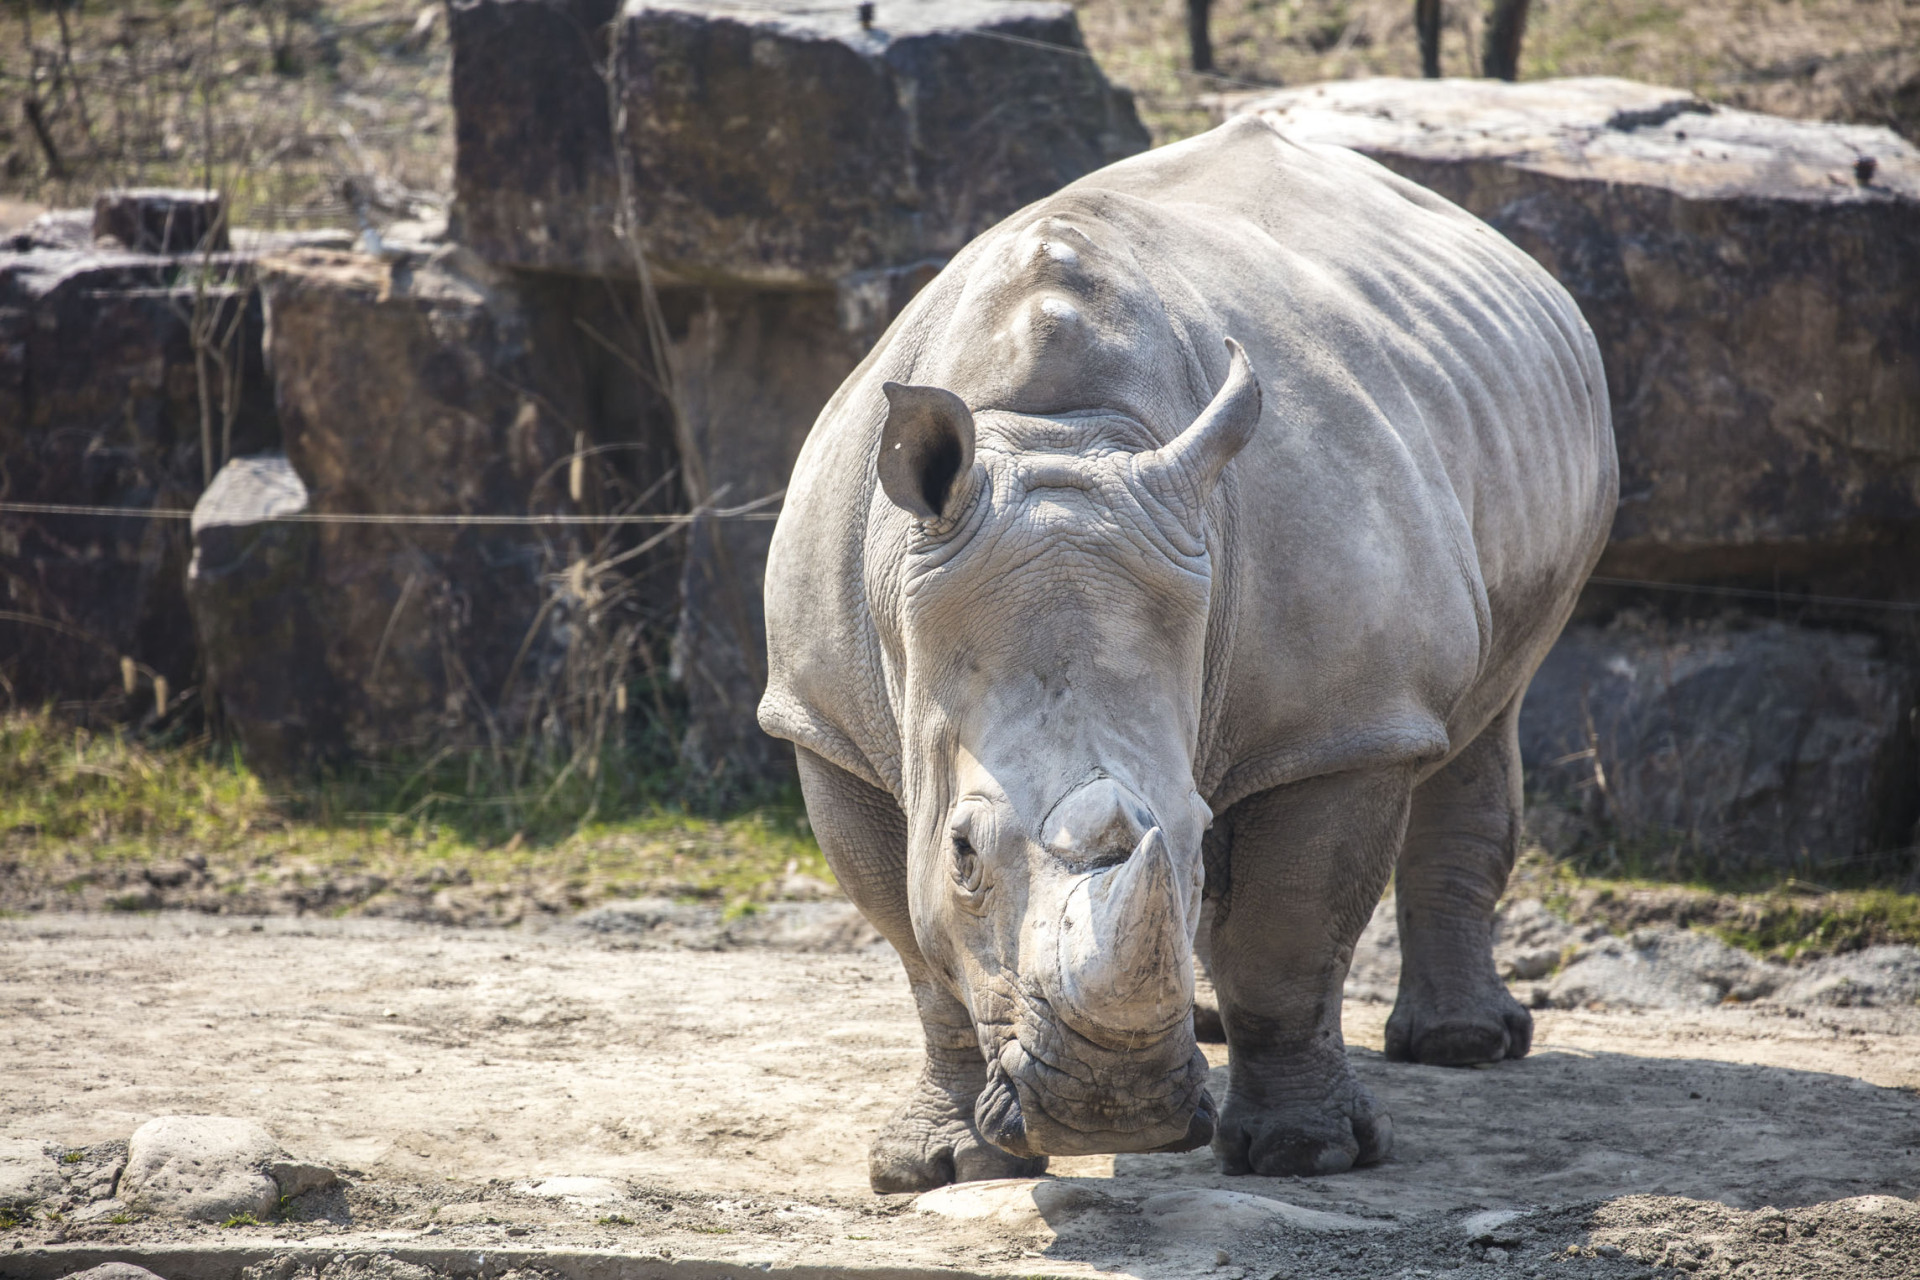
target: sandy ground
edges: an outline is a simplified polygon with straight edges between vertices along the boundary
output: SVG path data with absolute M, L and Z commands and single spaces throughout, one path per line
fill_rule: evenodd
M 1396 1151 L 1385 1165 L 1326 1180 L 1221 1178 L 1206 1153 L 1059 1160 L 1049 1183 L 940 1193 L 918 1203 L 866 1191 L 864 1147 L 918 1066 L 918 1034 L 896 961 L 843 923 L 811 922 L 824 953 L 771 944 L 713 951 L 654 945 L 605 927 L 464 931 L 368 920 L 241 919 L 167 914 L 46 916 L 0 921 L 0 1135 L 111 1156 L 139 1122 L 170 1112 L 254 1116 L 296 1154 L 341 1168 L 351 1186 L 313 1222 L 227 1230 L 106 1221 L 98 1205 L 0 1233 L 0 1264 L 49 1243 L 147 1244 L 376 1234 L 383 1241 L 538 1245 L 781 1264 L 913 1262 L 983 1274 L 1109 1270 L 1138 1275 L 1422 1275 L 1464 1267 L 1508 1275 L 1672 1273 L 1920 1277 L 1920 1008 L 1728 1007 L 1682 1010 L 1539 1009 L 1533 1056 L 1478 1071 L 1387 1064 L 1379 1053 L 1387 1004 L 1350 999 L 1345 1020 L 1356 1068 L 1394 1114 Z M 605 1177 L 611 1184 L 570 1195 L 541 1194 L 544 1178 Z M 1225 1049 L 1215 1049 L 1216 1097 L 1225 1092 Z

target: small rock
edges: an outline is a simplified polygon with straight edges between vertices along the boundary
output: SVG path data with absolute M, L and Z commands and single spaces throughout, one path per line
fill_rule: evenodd
M 1228 1265 L 1231 1261 L 1231 1256 L 1229 1252 L 1223 1249 L 1215 1249 L 1215 1263 L 1216 1267 L 1223 1267 Z
M 293 1198 L 311 1191 L 324 1189 L 337 1184 L 338 1176 L 331 1168 L 294 1160 L 280 1160 L 269 1164 L 267 1171 L 277 1186 L 282 1196 Z
M 621 1199 L 623 1194 L 621 1187 L 611 1179 L 596 1177 L 563 1176 L 549 1178 L 531 1186 L 527 1194 L 542 1197 L 599 1202 Z
M 114 1261 L 100 1264 L 86 1270 L 70 1273 L 64 1280 L 161 1280 L 156 1274 L 132 1263 L 121 1261 Z
M 283 1192 L 276 1170 L 287 1179 L 287 1186 L 311 1189 L 331 1183 L 331 1171 L 289 1160 L 272 1136 L 255 1121 L 228 1117 L 168 1116 L 150 1121 L 135 1131 L 130 1142 L 126 1170 L 121 1179 L 119 1198 L 137 1212 L 218 1223 L 247 1213 L 264 1221 L 274 1210 Z
M 18 1139 L 0 1139 L 0 1207 L 22 1208 L 59 1193 L 63 1186 L 57 1167 L 38 1142 Z

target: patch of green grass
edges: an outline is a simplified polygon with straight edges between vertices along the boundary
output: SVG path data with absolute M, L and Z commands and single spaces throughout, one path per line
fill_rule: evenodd
M 715 1235 L 732 1234 L 732 1229 L 724 1227 L 695 1225 L 689 1229 L 697 1233 Z
M 203 740 L 157 744 L 129 734 L 79 731 L 45 713 L 0 715 L 0 852 L 14 867 L 0 891 L 88 895 L 110 910 L 147 911 L 157 903 L 141 872 L 172 863 L 181 882 L 163 892 L 205 892 L 229 901 L 277 887 L 341 891 L 306 908 L 341 915 L 399 887 L 421 892 L 477 886 L 544 886 L 571 910 L 599 899 L 653 894 L 725 903 L 729 920 L 749 914 L 792 873 L 832 883 L 797 791 L 747 796 L 724 809 L 687 802 L 702 792 L 669 755 L 644 743 L 611 746 L 591 769 L 522 760 L 521 766 L 480 751 L 368 762 L 295 783 L 269 783 Z
M 595 1219 L 597 1225 L 631 1226 L 636 1225 L 635 1221 L 626 1215 L 616 1214 L 608 1214 Z
M 1869 890 L 1799 899 L 1776 895 L 1753 903 L 1746 918 L 1713 927 L 1712 932 L 1729 944 L 1774 959 L 1791 960 L 1803 955 L 1847 952 L 1890 943 L 1920 944 L 1920 896 L 1883 890 Z
M 233 1216 L 222 1223 L 222 1228 L 250 1227 L 262 1225 L 251 1212 L 244 1212 Z
M 125 1210 L 118 1210 L 107 1219 L 111 1225 L 128 1225 L 139 1221 L 137 1215 Z
M 30 1209 L 7 1206 L 0 1206 L 0 1230 L 11 1230 L 29 1225 L 34 1221 Z
M 88 1153 L 83 1149 L 74 1149 L 64 1152 L 61 1158 L 61 1164 L 76 1164 L 84 1161 Z
M 1535 845 L 1524 852 L 1509 881 L 1508 898 L 1534 897 L 1563 919 L 1601 923 L 1621 934 L 1644 926 L 1675 925 L 1704 929 L 1733 946 L 1768 959 L 1786 961 L 1847 952 L 1882 944 L 1920 945 L 1920 894 L 1882 888 L 1834 889 L 1789 879 L 1757 887 L 1674 882 L 1655 878 L 1588 875 Z

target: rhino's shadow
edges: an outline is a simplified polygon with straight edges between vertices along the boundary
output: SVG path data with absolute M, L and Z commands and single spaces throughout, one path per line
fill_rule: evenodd
M 1496 1206 L 1561 1204 L 1639 1194 L 1681 1196 L 1745 1208 L 1805 1205 L 1871 1193 L 1911 1197 L 1920 1191 L 1920 1095 L 1840 1075 L 1770 1066 L 1550 1048 L 1518 1061 L 1467 1070 L 1392 1063 L 1373 1050 L 1350 1049 L 1356 1073 L 1388 1106 L 1394 1122 L 1394 1154 L 1380 1165 L 1324 1179 L 1223 1177 L 1206 1149 L 1182 1155 L 1129 1155 L 1114 1158 L 1115 1192 L 1145 1194 L 1176 1187 L 1221 1187 L 1316 1207 L 1407 1214 Z M 1227 1069 L 1216 1066 L 1210 1083 L 1216 1098 L 1226 1098 Z

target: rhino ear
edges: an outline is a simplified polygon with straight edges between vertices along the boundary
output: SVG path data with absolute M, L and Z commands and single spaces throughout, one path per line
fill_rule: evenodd
M 974 462 L 975 430 L 971 413 L 960 397 L 945 389 L 888 382 L 882 386 L 890 404 L 876 465 L 880 481 L 888 497 L 897 505 L 923 521 L 948 518 Z

